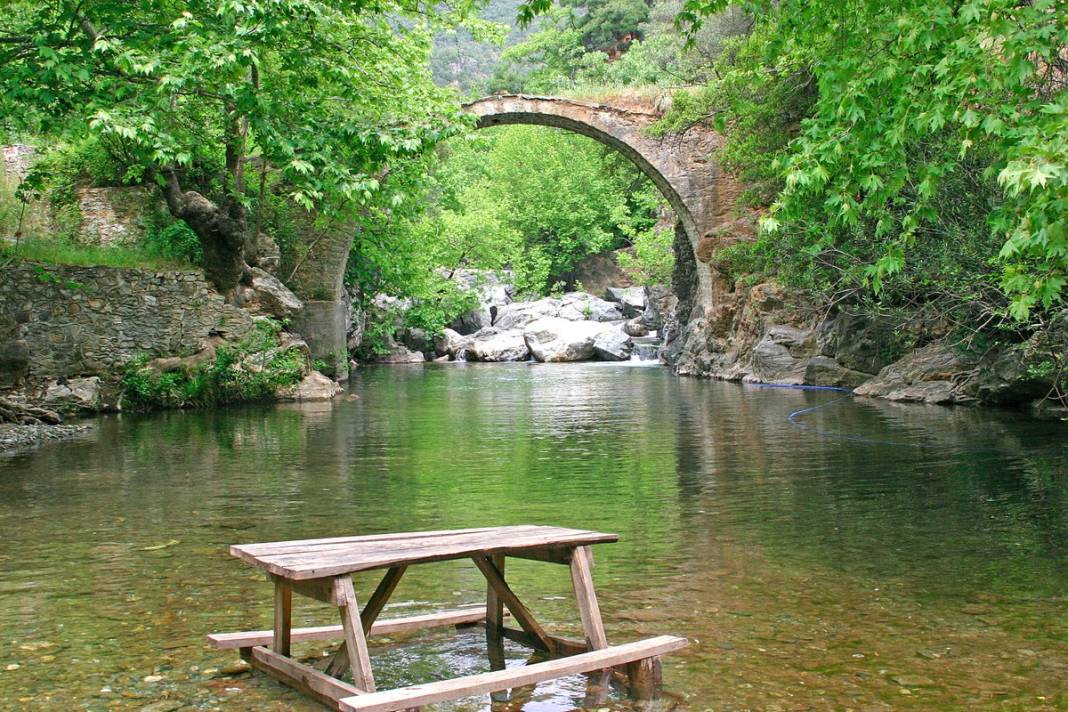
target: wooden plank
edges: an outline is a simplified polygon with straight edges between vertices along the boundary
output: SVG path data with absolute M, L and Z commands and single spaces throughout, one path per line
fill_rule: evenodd
M 289 656 L 291 651 L 292 594 L 292 589 L 289 581 L 277 577 L 275 581 L 274 622 L 272 644 L 273 651 L 284 656 Z
M 317 546 L 331 546 L 340 543 L 377 542 L 392 542 L 408 539 L 427 539 L 444 536 L 452 536 L 459 532 L 490 532 L 498 530 L 502 527 L 483 527 L 460 530 L 434 530 L 376 534 L 297 540 L 291 540 L 257 543 L 238 545 L 244 550 L 255 555 L 304 550 Z M 512 529 L 531 529 L 539 525 L 520 525 Z
M 337 606 L 343 603 L 336 600 L 333 576 L 328 578 L 312 579 L 295 581 L 291 581 L 291 585 L 294 592 L 304 596 L 330 605 Z M 271 576 L 275 578 L 282 578 L 275 575 Z
M 590 648 L 595 650 L 606 648 L 608 644 L 592 579 L 590 548 L 585 546 L 576 548 L 573 553 L 570 566 L 575 595 L 587 642 Z
M 361 694 L 360 690 L 354 686 L 338 679 L 330 677 L 313 668 L 281 655 L 261 646 L 256 646 L 251 649 L 248 659 L 251 665 L 283 683 L 298 690 L 335 709 L 339 707 L 339 700 Z
M 507 550 L 500 555 L 551 563 L 569 565 L 573 547 L 552 547 L 541 549 L 527 549 Z
M 423 615 L 375 621 L 370 630 L 370 635 L 386 635 L 401 632 L 438 627 L 478 624 L 485 620 L 486 612 L 483 606 L 468 608 Z M 208 642 L 216 649 L 232 649 L 265 645 L 270 645 L 273 639 L 273 630 L 261 630 L 211 634 L 207 636 Z M 343 629 L 341 625 L 291 628 L 291 642 L 301 642 L 343 638 Z
M 687 639 L 671 636 L 661 636 L 645 640 L 611 647 L 578 655 L 546 661 L 527 666 L 510 668 L 459 678 L 345 698 L 339 702 L 342 712 L 388 712 L 447 701 L 535 683 L 565 676 L 605 669 L 649 657 L 658 656 L 687 646 Z
M 437 533 L 432 536 L 380 537 L 373 539 L 348 537 L 331 540 L 311 540 L 312 544 L 281 542 L 266 544 L 234 545 L 230 553 L 271 573 L 295 580 L 320 578 L 359 571 L 409 564 L 463 558 L 475 555 L 565 548 L 596 543 L 618 541 L 617 535 L 597 532 L 542 526 L 524 526 Z
M 390 568 L 378 585 L 361 613 L 361 623 L 365 634 L 369 633 L 374 623 L 389 600 L 407 568 L 404 565 Z
M 504 618 L 505 610 L 503 601 L 499 598 L 493 585 L 487 581 L 487 597 L 485 626 L 486 630 L 487 654 L 491 670 L 500 670 L 506 668 L 506 660 L 504 646 Z M 506 561 L 505 556 L 497 554 L 489 558 L 503 577 Z M 507 694 L 498 692 L 491 695 L 494 702 L 507 702 Z
M 369 634 L 372 626 L 386 604 L 406 570 L 405 566 L 391 567 L 378 585 L 360 614 L 361 624 L 365 635 Z M 347 643 L 343 642 L 327 664 L 326 671 L 329 675 L 339 676 L 348 666 L 348 652 Z
M 339 608 L 341 616 L 343 631 L 354 684 L 363 691 L 372 692 L 376 689 L 368 652 L 365 634 L 360 620 L 358 606 L 351 578 L 346 574 L 335 579 L 336 594 L 339 600 L 345 600 L 347 604 Z
M 476 556 L 473 560 L 494 590 L 498 598 L 500 598 L 523 629 L 538 639 L 546 650 L 553 651 L 554 649 L 551 638 L 536 620 L 531 612 L 519 599 L 506 582 L 500 571 L 496 568 L 490 558 L 482 556 Z
M 548 636 L 552 644 L 551 650 L 545 647 L 541 640 L 527 632 L 509 627 L 502 627 L 501 635 L 505 638 L 532 648 L 556 655 L 567 656 L 587 652 L 589 648 L 586 642 L 550 635 Z
M 464 557 L 477 553 L 491 553 L 513 549 L 541 549 L 554 545 L 595 543 L 616 540 L 616 536 L 578 530 L 565 530 L 549 527 L 525 528 L 514 535 L 491 531 L 460 534 L 448 537 L 436 537 L 429 540 L 406 540 L 388 543 L 347 543 L 326 547 L 317 547 L 304 551 L 293 551 L 256 557 L 242 556 L 251 563 L 288 578 L 305 579 L 361 570 L 386 567 L 402 563 L 419 563 Z M 231 552 L 241 555 L 240 547 L 232 547 Z

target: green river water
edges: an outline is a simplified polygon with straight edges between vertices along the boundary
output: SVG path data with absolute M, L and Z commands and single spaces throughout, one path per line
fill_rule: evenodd
M 657 366 L 442 365 L 359 369 L 349 387 L 355 397 L 330 404 L 286 405 L 101 418 L 84 438 L 0 456 L 0 709 L 313 710 L 321 708 L 263 676 L 239 671 L 236 651 L 212 651 L 203 641 L 208 632 L 270 627 L 272 591 L 262 576 L 226 553 L 232 543 L 364 533 L 542 522 L 617 533 L 620 543 L 597 546 L 595 576 L 610 643 L 666 632 L 688 636 L 692 647 L 664 659 L 665 694 L 655 707 L 685 710 L 1068 710 L 1068 439 L 1063 424 L 1031 421 L 1013 413 L 893 404 L 826 393 L 682 379 Z M 488 669 L 482 632 L 470 629 L 371 641 L 380 688 Z M 399 616 L 484 601 L 485 583 L 471 564 L 460 561 L 411 568 L 383 616 Z M 508 577 L 546 626 L 573 636 L 579 630 L 565 567 L 514 560 Z M 583 705 L 585 680 L 549 682 L 494 709 L 557 712 Z M 335 622 L 321 604 L 297 602 L 298 624 Z M 489 697 L 462 701 L 454 709 L 488 709 Z M 323 642 L 297 646 L 307 656 L 323 655 Z M 633 709 L 623 695 L 615 693 L 605 707 Z M 526 659 L 523 648 L 508 647 L 513 665 Z M 356 577 L 364 598 L 375 577 Z

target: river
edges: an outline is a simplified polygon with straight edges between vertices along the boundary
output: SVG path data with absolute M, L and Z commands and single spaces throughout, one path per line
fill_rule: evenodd
M 1033 421 L 1013 413 L 897 404 L 810 391 L 676 378 L 663 368 L 605 364 L 547 365 L 439 365 L 360 368 L 349 385 L 352 397 L 329 404 L 283 405 L 101 418 L 88 436 L 0 458 L 0 709 L 321 710 L 262 675 L 231 673 L 237 652 L 210 650 L 202 639 L 209 632 L 270 627 L 272 594 L 264 578 L 226 553 L 232 543 L 363 533 L 539 522 L 616 532 L 621 542 L 596 547 L 595 578 L 611 643 L 664 632 L 688 636 L 692 647 L 665 659 L 666 694 L 658 705 L 688 710 L 1068 709 L 1068 444 L 1063 424 Z M 422 634 L 406 641 L 371 639 L 380 688 L 489 668 L 479 631 Z M 383 617 L 482 601 L 486 585 L 471 564 L 452 562 L 411 569 Z M 509 562 L 509 578 L 547 626 L 572 635 L 579 631 L 565 568 L 533 562 Z M 583 703 L 582 679 L 540 685 L 521 707 L 529 712 L 562 712 Z M 335 622 L 319 603 L 297 605 L 298 623 Z M 457 710 L 489 707 L 481 697 L 456 704 Z M 357 590 L 366 593 L 374 577 L 357 576 Z M 299 647 L 309 655 L 322 654 L 322 643 Z M 628 701 L 616 695 L 607 706 L 626 710 Z M 523 660 L 523 648 L 509 647 L 511 660 Z

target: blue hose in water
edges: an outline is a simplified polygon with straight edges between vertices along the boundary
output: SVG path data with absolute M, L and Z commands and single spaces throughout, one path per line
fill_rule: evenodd
M 821 404 L 793 411 L 787 417 L 788 422 L 798 428 L 825 438 L 869 444 L 888 445 L 900 447 L 923 448 L 936 446 L 926 443 L 904 442 L 870 438 L 862 436 L 849 435 L 825 431 L 799 422 L 800 417 L 853 398 L 853 391 L 842 387 L 784 384 L 768 384 L 754 383 L 749 385 L 762 388 L 777 388 L 798 390 L 827 391 L 843 393 L 844 395 Z M 975 453 L 1005 453 L 1012 452 L 1004 448 L 992 447 L 979 448 L 966 448 L 964 452 Z M 1057 445 L 1046 448 L 1031 449 L 1030 452 L 1060 450 L 1063 446 Z

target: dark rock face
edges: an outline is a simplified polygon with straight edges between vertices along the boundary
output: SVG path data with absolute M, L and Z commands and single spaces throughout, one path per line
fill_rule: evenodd
M 770 283 L 753 285 L 727 284 L 723 278 L 714 275 L 711 304 L 697 303 L 693 271 L 709 268 L 678 251 L 673 287 L 679 306 L 666 320 L 664 358 L 678 374 L 768 383 L 820 385 L 851 389 L 857 394 L 897 401 L 948 404 L 1031 405 L 1033 412 L 1048 415 L 1064 407 L 1053 398 L 1056 369 L 1068 352 L 1068 309 L 1045 331 L 1020 344 L 1000 347 L 982 356 L 969 354 L 961 345 L 951 342 L 937 326 L 908 323 L 902 326 L 843 311 L 826 316 L 803 296 Z

